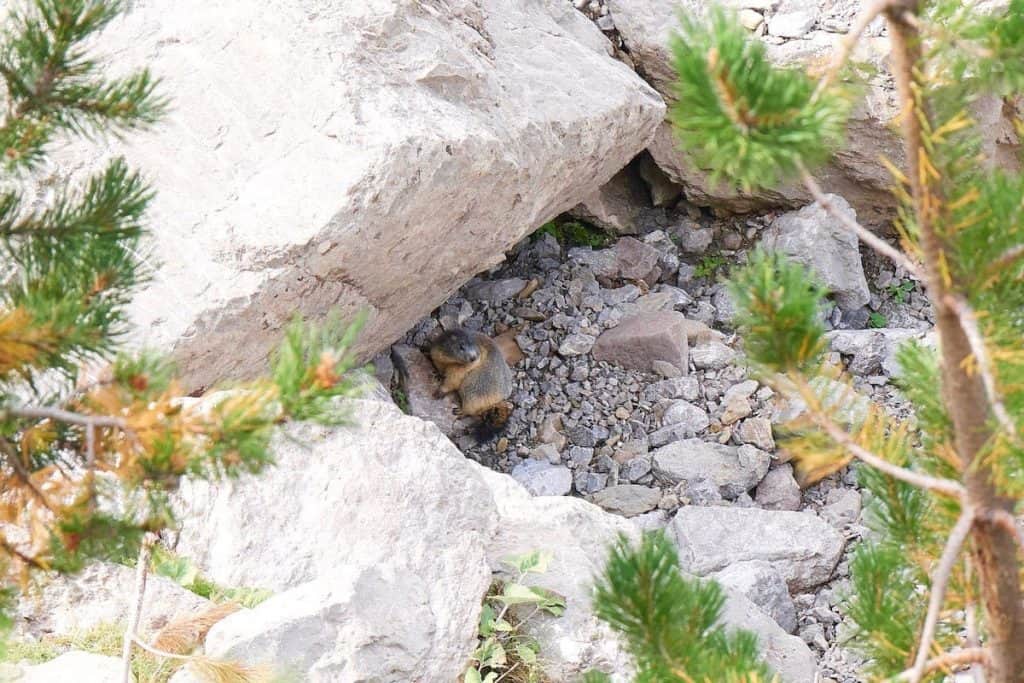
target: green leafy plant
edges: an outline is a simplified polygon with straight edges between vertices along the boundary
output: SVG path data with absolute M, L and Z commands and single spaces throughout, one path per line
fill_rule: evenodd
M 886 317 L 879 312 L 870 312 L 867 321 L 867 327 L 875 329 L 884 328 L 888 326 L 888 321 Z
M 935 312 L 937 346 L 909 343 L 900 348 L 898 385 L 917 417 L 911 424 L 872 404 L 856 420 L 843 420 L 830 396 L 850 389 L 850 379 L 823 360 L 818 288 L 797 282 L 792 265 L 761 256 L 733 275 L 750 366 L 781 395 L 801 400 L 808 409 L 788 430 L 787 444 L 803 480 L 810 484 L 858 459 L 861 484 L 870 493 L 867 517 L 876 534 L 858 547 L 851 568 L 852 591 L 846 609 L 874 677 L 896 681 L 940 680 L 957 668 L 974 667 L 991 683 L 1020 683 L 1024 676 L 1024 588 L 1021 584 L 1024 538 L 1016 518 L 1024 495 L 1024 443 L 1020 428 L 1024 404 L 1024 315 L 1024 175 L 997 169 L 986 156 L 972 106 L 988 95 L 1015 101 L 1024 91 L 1024 0 L 987 11 L 960 0 L 885 0 L 866 4 L 832 61 L 815 80 L 804 72 L 771 66 L 760 46 L 725 11 L 712 11 L 707 20 L 685 19 L 675 46 L 679 101 L 671 111 L 681 147 L 716 177 L 745 189 L 797 178 L 831 218 L 918 281 Z M 899 249 L 836 209 L 811 173 L 836 148 L 853 102 L 850 87 L 842 83 L 851 52 L 868 25 L 881 16 L 887 23 L 906 163 L 887 162 L 900 206 L 895 223 Z M 675 648 L 651 649 L 657 633 L 636 633 L 658 666 L 676 657 Z M 911 291 L 901 283 L 895 297 Z
M 724 257 L 720 255 L 711 255 L 702 257 L 698 263 L 694 268 L 693 274 L 695 278 L 713 278 L 718 272 L 720 268 L 725 265 L 726 261 Z
M 893 283 L 888 286 L 887 290 L 897 303 L 901 304 L 906 302 L 917 285 L 911 280 L 905 280 L 897 283 Z
M 254 608 L 274 594 L 270 591 L 265 589 L 246 587 L 226 587 L 202 575 L 193 562 L 170 551 L 156 547 L 151 560 L 151 570 L 156 574 L 172 580 L 188 590 L 215 603 L 234 602 L 246 608 Z
M 486 596 L 481 613 L 479 643 L 472 656 L 472 663 L 463 676 L 463 683 L 497 683 L 503 680 L 525 683 L 539 683 L 545 679 L 538 665 L 539 646 L 536 640 L 522 633 L 522 627 L 538 614 L 544 613 L 560 617 L 565 608 L 564 599 L 548 590 L 535 586 L 527 586 L 521 582 L 530 573 L 543 574 L 547 569 L 551 556 L 540 552 L 533 552 L 520 556 L 508 558 L 504 562 L 514 574 L 513 580 L 496 582 Z
M 729 631 L 720 622 L 726 596 L 715 581 L 685 579 L 680 571 L 678 553 L 672 544 L 661 531 L 646 533 L 636 547 L 623 537 L 613 547 L 603 573 L 596 585 L 594 595 L 594 612 L 624 638 L 637 666 L 637 680 L 664 683 L 720 682 L 731 683 L 753 683 L 777 680 L 767 666 L 759 660 L 756 635 L 742 630 Z M 585 680 L 589 683 L 600 683 L 608 678 L 594 671 Z

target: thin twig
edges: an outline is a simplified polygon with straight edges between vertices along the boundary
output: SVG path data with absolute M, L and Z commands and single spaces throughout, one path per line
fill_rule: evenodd
M 131 654 L 132 646 L 137 638 L 137 631 L 141 618 L 149 563 L 152 547 L 156 540 L 156 535 L 147 532 L 142 539 L 137 560 L 134 608 L 131 617 L 123 638 L 122 661 L 122 683 L 131 683 L 132 679 L 131 662 Z
M 816 202 L 845 227 L 856 235 L 860 241 L 901 267 L 918 280 L 924 280 L 919 268 L 902 252 L 886 242 L 846 214 L 839 211 L 824 193 L 822 189 L 800 161 L 798 163 L 802 181 Z
M 969 344 L 976 361 L 981 380 L 992 411 L 1003 430 L 1012 438 L 1016 438 L 1017 432 L 1016 427 L 1000 397 L 995 381 L 993 370 L 976 317 L 971 307 L 962 297 L 948 294 L 943 299 L 943 303 L 956 314 L 960 325 Z
M 56 408 L 23 406 L 23 407 L 6 408 L 0 412 L 0 417 L 5 416 L 39 419 L 50 419 L 56 421 L 85 426 L 104 427 L 113 427 L 123 429 L 127 428 L 127 423 L 121 418 L 109 416 L 86 415 Z
M 197 658 L 193 655 L 185 655 L 167 652 L 156 648 L 148 644 L 137 635 L 132 635 L 132 642 L 137 646 L 153 655 L 163 658 L 174 659 L 188 661 L 192 661 Z
M 926 662 L 922 673 L 927 674 L 939 669 L 944 669 L 965 664 L 985 664 L 989 658 L 988 650 L 980 647 L 967 648 L 953 652 L 948 652 Z M 907 670 L 890 680 L 894 682 L 907 681 L 913 681 L 913 670 Z
M 843 37 L 828 69 L 819 81 L 811 98 L 811 103 L 815 102 L 826 89 L 832 85 L 844 65 L 864 32 L 873 20 L 883 13 L 890 4 L 892 0 L 875 0 L 862 10 L 855 20 L 849 31 Z
M 832 440 L 843 447 L 854 457 L 900 481 L 940 494 L 962 500 L 966 498 L 966 490 L 961 484 L 953 480 L 945 479 L 913 471 L 894 464 L 860 446 L 849 433 L 840 427 L 825 413 L 812 407 L 810 401 L 806 401 L 806 393 L 813 395 L 813 391 L 805 381 L 797 384 L 802 388 L 801 393 L 805 393 L 805 400 L 808 405 L 808 412 L 816 425 L 825 431 Z
M 521 663 L 521 661 L 516 661 L 511 667 L 495 680 L 495 683 L 498 683 L 505 678 L 517 668 Z
M 926 616 L 914 665 L 909 671 L 909 677 L 903 679 L 915 683 L 919 682 L 927 669 L 928 656 L 938 623 L 940 610 L 943 603 L 950 575 L 958 557 L 961 548 L 975 522 L 975 508 L 965 505 L 957 522 L 951 532 L 932 578 L 928 610 Z

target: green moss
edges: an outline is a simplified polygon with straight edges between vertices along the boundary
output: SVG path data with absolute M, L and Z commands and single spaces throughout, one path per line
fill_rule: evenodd
M 546 234 L 552 235 L 562 246 L 588 246 L 594 248 L 602 248 L 607 246 L 613 241 L 614 237 L 592 225 L 578 221 L 565 221 L 555 220 L 545 224 L 534 233 L 534 239 Z

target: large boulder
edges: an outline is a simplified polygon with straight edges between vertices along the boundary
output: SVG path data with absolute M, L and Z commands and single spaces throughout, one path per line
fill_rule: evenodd
M 253 609 L 227 617 L 212 629 L 206 643 L 207 654 L 287 667 L 311 680 L 448 681 L 458 678 L 473 647 L 482 598 L 504 557 L 539 550 L 553 554 L 548 571 L 528 580 L 565 596 L 568 608 L 562 618 L 537 617 L 529 621 L 531 633 L 540 640 L 546 671 L 553 681 L 575 681 L 590 667 L 612 672 L 616 681 L 630 681 L 631 666 L 616 637 L 594 617 L 589 605 L 594 576 L 603 569 L 610 543 L 621 533 L 634 538 L 639 530 L 631 521 L 576 498 L 531 495 L 510 477 L 487 470 L 462 456 L 434 425 L 404 414 L 383 401 L 353 400 L 354 427 L 339 429 L 299 426 L 274 444 L 278 466 L 260 476 L 226 484 L 190 483 L 181 490 L 183 529 L 178 548 L 218 582 L 272 587 L 278 594 Z M 803 681 L 814 664 L 806 645 L 786 634 L 752 604 L 753 612 L 727 618 L 729 624 L 758 628 L 767 661 L 784 672 L 786 681 Z
M 762 236 L 761 245 L 772 251 L 776 251 L 809 269 L 834 297 L 839 307 L 845 311 L 854 311 L 867 304 L 872 299 L 863 270 L 858 238 L 819 203 L 815 202 L 797 211 L 788 212 L 776 218 Z M 832 195 L 827 197 L 834 210 L 854 220 L 858 217 L 843 197 Z
M 893 180 L 880 160 L 882 156 L 900 166 L 905 158 L 901 141 L 891 125 L 899 110 L 887 69 L 888 39 L 881 34 L 882 24 L 877 21 L 857 45 L 851 58 L 874 71 L 862 98 L 856 104 L 848 124 L 844 146 L 827 166 L 814 172 L 825 189 L 847 198 L 865 224 L 875 227 L 884 226 L 891 217 L 897 203 L 889 189 Z M 806 0 L 729 0 L 723 4 L 731 9 L 765 15 L 767 22 L 766 38 L 768 55 L 775 64 L 805 68 L 816 75 L 825 67 L 851 24 L 850 3 L 813 4 Z M 704 0 L 606 0 L 616 26 L 638 71 L 670 102 L 675 100 L 674 84 L 675 76 L 669 48 L 670 38 L 677 28 L 680 9 L 688 15 L 704 12 L 711 3 Z M 677 148 L 670 125 L 666 121 L 659 128 L 647 151 L 672 181 L 683 186 L 689 201 L 740 213 L 773 206 L 797 207 L 812 200 L 802 184 L 791 180 L 777 188 L 746 193 L 728 184 L 711 185 L 707 171 L 697 167 Z M 986 135 L 986 150 L 998 165 L 1018 163 L 1008 151 L 1019 146 L 1019 138 L 1012 130 L 1011 119 L 996 100 L 979 102 L 974 112 Z
M 157 130 L 98 151 L 84 144 L 68 150 L 43 171 L 42 184 L 59 185 L 99 168 L 107 155 L 123 153 L 149 177 L 158 193 L 149 215 L 156 234 L 152 250 L 163 262 L 151 284 L 133 300 L 138 342 L 172 349 L 191 388 L 257 372 L 284 324 L 298 312 L 315 317 L 336 306 L 345 316 L 365 308 L 370 316 L 357 348 L 365 358 L 394 340 L 476 273 L 500 261 L 504 251 L 545 221 L 579 203 L 644 148 L 664 114 L 663 100 L 630 69 L 610 57 L 611 45 L 592 23 L 562 0 L 510 3 L 499 0 L 455 0 L 437 4 L 406 0 L 335 0 L 312 5 L 302 0 L 280 0 L 271 7 L 243 0 L 183 0 L 171 10 L 164 3 L 142 2 L 104 34 L 102 45 L 125 65 L 148 63 L 173 99 L 173 112 Z

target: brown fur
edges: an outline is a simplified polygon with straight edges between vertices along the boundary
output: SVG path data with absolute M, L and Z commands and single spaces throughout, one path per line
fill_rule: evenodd
M 500 348 L 493 340 L 484 335 L 457 329 L 446 333 L 430 346 L 430 357 L 442 378 L 440 390 L 441 395 L 457 391 L 460 397 L 462 414 L 481 417 L 486 426 L 497 428 L 503 427 L 512 411 L 512 404 L 507 400 L 512 390 L 512 373 Z
M 234 601 L 210 606 L 198 613 L 176 618 L 163 627 L 152 640 L 151 645 L 157 649 L 175 654 L 187 654 L 202 644 L 211 627 L 229 615 L 242 608 Z

